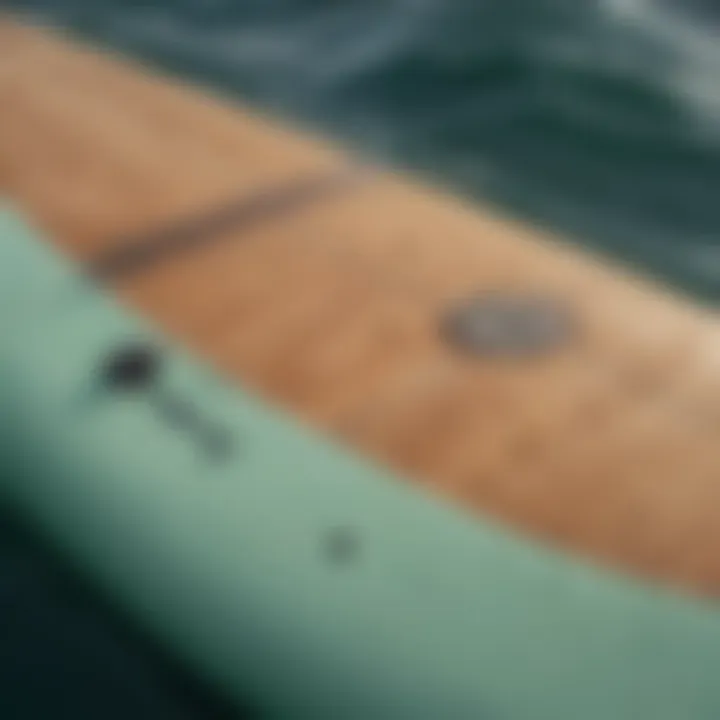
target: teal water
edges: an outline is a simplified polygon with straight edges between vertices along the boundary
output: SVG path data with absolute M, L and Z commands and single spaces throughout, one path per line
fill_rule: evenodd
M 182 74 L 318 126 L 387 161 L 429 173 L 465 193 L 484 198 L 669 279 L 699 296 L 720 300 L 720 2 L 712 0 L 343 0 L 14 0 L 16 6 L 152 60 Z

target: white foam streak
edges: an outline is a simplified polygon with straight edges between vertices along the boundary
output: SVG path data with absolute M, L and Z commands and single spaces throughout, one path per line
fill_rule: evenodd
M 691 110 L 700 130 L 708 137 L 720 138 L 720 28 L 710 23 L 702 23 L 696 18 L 673 9 L 665 3 L 649 0 L 605 0 L 602 4 L 607 16 L 647 41 L 654 43 L 659 51 L 671 57 L 670 70 L 656 76 L 651 80 L 662 85 Z

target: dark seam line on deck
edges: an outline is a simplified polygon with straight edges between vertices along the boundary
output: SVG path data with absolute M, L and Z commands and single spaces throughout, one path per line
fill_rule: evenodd
M 267 220 L 271 220 L 302 208 L 311 203 L 353 186 L 368 174 L 359 168 L 346 168 L 341 171 L 309 178 L 265 190 L 248 198 L 225 204 L 205 212 L 188 217 L 161 229 L 117 239 L 110 242 L 111 249 L 89 264 L 89 275 L 101 280 L 116 280 L 148 270 L 177 254 L 216 242 L 221 234 L 231 230 L 242 230 Z

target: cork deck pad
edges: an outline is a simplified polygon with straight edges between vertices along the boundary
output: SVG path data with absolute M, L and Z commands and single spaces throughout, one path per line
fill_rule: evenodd
M 560 242 L 389 171 L 369 170 L 349 155 L 242 108 L 49 32 L 0 20 L 0 191 L 19 204 L 77 260 L 95 269 L 122 298 L 225 371 L 363 453 L 389 464 L 432 491 L 544 542 L 625 571 L 709 594 L 720 592 L 720 330 L 713 315 Z M 548 298 L 569 316 L 569 335 L 541 354 L 466 353 L 451 343 L 442 331 L 444 317 L 471 299 L 486 296 Z

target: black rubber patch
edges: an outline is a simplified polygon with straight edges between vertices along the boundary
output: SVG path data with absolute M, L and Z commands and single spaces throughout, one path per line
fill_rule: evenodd
M 143 344 L 134 344 L 119 349 L 112 353 L 105 363 L 102 373 L 102 378 L 105 384 L 113 390 L 132 391 L 145 390 L 153 386 L 158 376 L 162 361 L 160 352 L 152 346 Z

